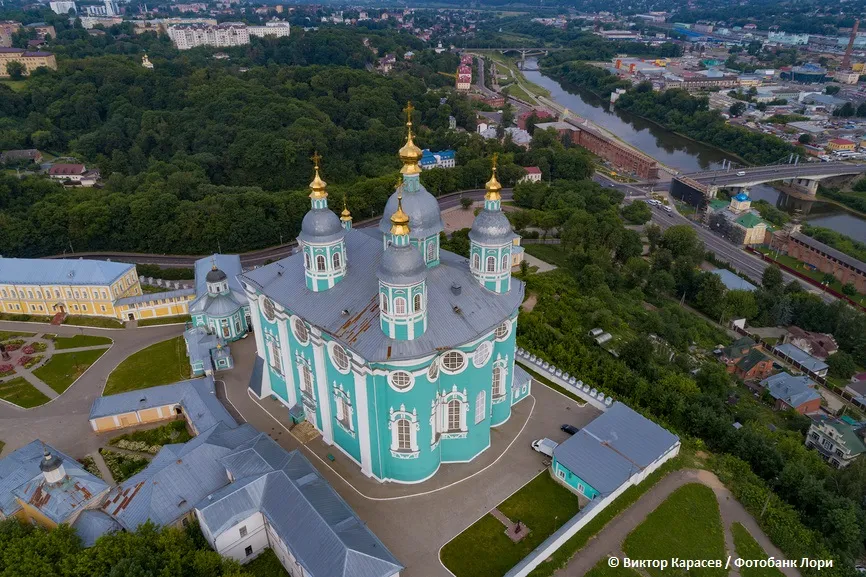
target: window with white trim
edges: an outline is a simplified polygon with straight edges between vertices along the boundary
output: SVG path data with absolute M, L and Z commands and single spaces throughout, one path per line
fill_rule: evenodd
M 413 298 L 413 312 L 421 312 L 422 310 L 422 296 L 419 292 L 419 294 L 415 294 Z
M 417 432 L 419 428 L 417 420 L 417 411 L 413 409 L 411 412 L 407 411 L 405 405 L 401 405 L 399 410 L 390 409 L 390 417 L 389 428 L 391 432 L 391 443 L 390 448 L 392 456 L 399 459 L 410 459 L 419 457 L 419 451 L 417 441 Z
M 438 360 L 434 359 L 429 368 L 427 374 L 429 381 L 433 381 L 437 379 L 439 374 L 439 367 Z
M 354 430 L 352 422 L 353 410 L 349 394 L 340 384 L 335 383 L 333 390 L 335 400 L 336 412 L 336 419 L 339 426 L 346 432 L 354 437 Z
M 316 267 L 317 271 L 325 271 L 326 269 L 326 264 L 325 257 L 322 255 L 318 255 L 316 258 Z
M 305 267 L 309 270 L 311 267 L 311 261 L 309 253 L 305 252 L 304 255 Z
M 293 332 L 296 338 L 300 344 L 306 344 L 309 340 L 309 332 L 306 325 L 303 320 L 299 318 L 295 318 L 292 324 Z
M 309 365 L 305 363 L 301 363 L 299 367 L 301 375 L 301 392 L 309 398 L 314 400 L 314 388 L 313 375 Z
M 380 308 L 383 313 L 388 314 L 389 310 L 388 305 L 388 299 L 386 294 L 382 293 L 380 295 Z
M 475 412 L 475 424 L 479 424 L 482 420 L 483 421 L 486 415 L 486 392 L 483 390 L 478 393 L 476 397 Z
M 443 355 L 441 360 L 442 368 L 447 372 L 455 373 L 465 369 L 466 360 L 465 355 L 459 351 L 449 351 Z
M 501 270 L 504 271 L 508 270 L 510 268 L 509 265 L 509 253 L 504 253 L 501 259 Z
M 496 258 L 493 256 L 488 256 L 486 262 L 486 272 L 495 272 L 496 270 Z
M 395 315 L 406 315 L 406 299 L 401 297 L 394 298 L 394 303 Z
M 239 528 L 239 534 L 240 538 L 246 537 L 248 533 L 247 527 L 245 526 L 243 526 Z
M 333 268 L 338 270 L 341 266 L 341 257 L 339 252 L 335 252 L 332 256 L 332 260 Z
M 479 345 L 473 355 L 473 363 L 476 368 L 483 367 L 487 362 L 491 356 L 492 346 L 489 342 L 485 341 Z
M 267 346 L 269 353 L 269 361 L 271 368 L 278 374 L 283 375 L 281 353 L 281 348 L 278 342 L 275 338 L 267 338 Z
M 337 368 L 342 371 L 346 371 L 349 367 L 349 358 L 344 348 L 337 344 L 333 344 L 331 348 L 331 357 L 332 361 Z
M 400 391 L 404 391 L 410 388 L 413 383 L 413 378 L 411 374 L 405 371 L 394 371 L 389 376 L 389 382 L 392 387 Z
M 505 380 L 506 372 L 505 368 L 498 364 L 493 368 L 492 397 L 495 399 L 505 396 Z
M 481 267 L 480 262 L 480 257 L 478 254 L 474 254 L 473 257 L 473 266 L 472 268 L 476 270 L 480 270 Z
M 510 332 L 510 325 L 509 321 L 505 321 L 494 330 L 494 335 L 497 340 L 502 340 L 508 336 Z
M 447 407 L 447 432 L 456 432 L 461 430 L 461 412 L 462 406 L 460 400 L 454 399 L 449 401 Z
M 427 253 L 427 261 L 430 261 L 435 260 L 435 253 L 436 245 L 435 241 L 431 241 L 433 242 L 428 243 L 426 251 Z

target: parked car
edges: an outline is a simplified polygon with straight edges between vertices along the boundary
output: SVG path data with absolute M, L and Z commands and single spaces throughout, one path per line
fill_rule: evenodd
M 735 174 L 737 174 L 737 176 L 744 176 L 746 175 L 745 171 L 739 171 Z
M 672 208 L 669 206 L 666 205 L 662 207 L 668 214 L 672 213 Z
M 564 424 L 561 426 L 561 430 L 571 435 L 573 435 L 577 433 L 580 429 L 570 424 Z
M 559 444 L 547 438 L 536 440 L 531 443 L 531 447 L 536 451 L 545 455 L 549 457 L 553 457 L 554 450 Z

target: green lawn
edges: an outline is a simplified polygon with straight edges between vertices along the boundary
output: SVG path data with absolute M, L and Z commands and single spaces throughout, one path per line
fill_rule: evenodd
M 24 408 L 30 408 L 44 404 L 50 400 L 48 397 L 34 387 L 22 377 L 18 377 L 0 384 L 0 398 Z
M 21 92 L 25 89 L 26 85 L 26 80 L 11 80 L 5 79 L 0 81 L 0 83 L 4 84 L 9 87 L 12 91 L 17 92 Z
M 25 338 L 34 337 L 35 333 L 22 332 L 14 331 L 0 331 L 0 341 L 4 341 L 10 339 L 18 337 Z
M 107 349 L 96 349 L 87 351 L 68 353 L 54 354 L 45 365 L 33 371 L 34 375 L 50 386 L 56 393 L 61 394 L 70 386 L 94 363 L 105 353 Z
M 610 567 L 607 558 L 600 561 L 593 569 L 586 573 L 584 577 L 640 577 L 639 573 L 633 569 L 629 568 L 624 568 L 620 566 L 614 567 Z
M 71 316 L 69 316 L 64 320 L 63 324 L 67 325 L 84 326 L 103 328 L 123 328 L 125 325 L 116 319 L 108 317 Z
M 132 355 L 123 361 L 110 375 L 103 393 L 107 395 L 171 383 L 190 378 L 190 369 L 182 335 L 174 338 L 154 344 Z
M 717 501 L 712 489 L 700 484 L 688 484 L 675 491 L 628 536 L 623 545 L 623 551 L 632 559 L 669 559 L 673 557 L 684 559 L 725 559 L 724 534 Z M 693 569 L 687 573 L 683 570 L 670 568 L 665 571 L 649 567 L 646 572 L 653 577 L 660 577 L 669 575 L 710 576 L 724 577 L 728 574 L 724 569 L 712 568 Z
M 138 327 L 161 325 L 172 324 L 179 324 L 189 322 L 191 322 L 191 315 L 179 315 L 177 316 L 172 316 L 138 320 Z
M 82 347 L 102 345 L 110 345 L 113 341 L 108 337 L 84 335 L 77 335 L 72 337 L 55 337 L 53 340 L 55 348 L 59 350 Z
M 441 562 L 457 577 L 501 577 L 579 511 L 579 502 L 577 496 L 553 480 L 546 470 L 498 506 L 499 510 L 513 521 L 521 520 L 531 532 L 520 543 L 514 543 L 504 533 L 505 527 L 489 513 L 444 546 L 440 553 Z
M 567 253 L 559 245 L 553 244 L 541 244 L 529 243 L 523 245 L 525 252 L 550 264 L 560 267 L 567 267 Z
M 739 523 L 732 523 L 731 529 L 737 556 L 738 557 L 745 560 L 762 560 L 770 558 L 763 549 L 755 540 L 744 526 Z M 784 577 L 784 574 L 778 569 L 774 567 L 758 568 L 743 567 L 739 569 L 740 577 Z
M 19 322 L 26 322 L 49 323 L 53 317 L 47 316 L 41 316 L 22 314 L 0 313 L 0 320 Z
M 273 550 L 268 548 L 252 561 L 245 565 L 243 568 L 244 573 L 256 577 L 289 577 L 289 575 L 280 562 Z
M 141 289 L 144 294 L 152 294 L 157 293 L 166 292 L 166 288 L 162 287 L 155 286 L 153 285 L 141 284 Z

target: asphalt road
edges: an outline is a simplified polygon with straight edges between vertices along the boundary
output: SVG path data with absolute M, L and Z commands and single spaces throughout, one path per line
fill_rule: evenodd
M 718 186 L 733 185 L 741 186 L 770 181 L 802 177 L 829 176 L 866 173 L 866 164 L 851 164 L 840 162 L 828 162 L 826 163 L 803 163 L 796 165 L 776 165 L 748 168 L 741 168 L 737 170 L 713 171 L 700 172 L 683 175 L 699 182 Z

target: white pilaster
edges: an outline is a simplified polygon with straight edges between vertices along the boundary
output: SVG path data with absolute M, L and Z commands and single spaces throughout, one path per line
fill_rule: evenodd
M 358 436 L 360 447 L 361 469 L 363 474 L 369 477 L 373 476 L 372 469 L 370 435 L 369 410 L 366 376 L 362 371 L 354 370 L 354 381 L 356 414 L 358 426 Z
M 290 407 L 297 404 L 297 394 L 294 381 L 294 365 L 291 361 L 290 346 L 290 342 L 288 336 L 288 325 L 289 319 L 285 320 L 277 320 L 280 343 L 281 357 L 281 363 L 283 368 L 283 372 L 287 388 L 287 401 Z
M 318 402 L 317 406 L 322 420 L 322 433 L 323 441 L 329 445 L 333 444 L 333 428 L 330 402 L 331 400 L 328 390 L 327 374 L 325 365 L 324 352 L 325 347 L 320 332 L 315 329 L 311 338 L 314 358 L 314 366 L 317 389 Z

